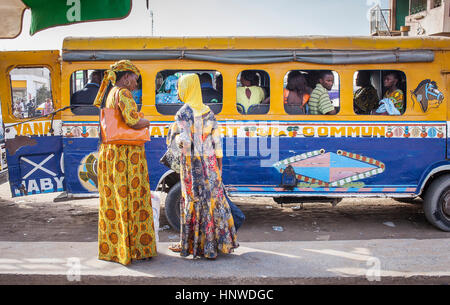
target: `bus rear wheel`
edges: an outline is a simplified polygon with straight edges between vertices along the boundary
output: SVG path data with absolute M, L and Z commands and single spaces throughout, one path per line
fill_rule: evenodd
M 425 195 L 424 202 L 424 212 L 426 217 L 429 222 L 438 228 L 444 231 L 450 232 L 450 175 L 443 175 L 431 183 Z
M 180 203 L 182 199 L 181 190 L 181 182 L 177 182 L 169 191 L 166 198 L 165 203 L 165 212 L 166 218 L 169 223 L 171 227 L 178 231 L 180 230 Z

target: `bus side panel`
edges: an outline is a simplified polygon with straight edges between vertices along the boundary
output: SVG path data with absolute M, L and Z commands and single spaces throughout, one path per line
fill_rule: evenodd
M 283 136 L 265 137 L 237 136 L 223 137 L 224 165 L 223 174 L 224 185 L 231 186 L 231 191 L 237 194 L 272 194 L 281 195 L 313 193 L 328 194 L 338 193 L 352 195 L 365 193 L 416 194 L 419 180 L 432 164 L 442 162 L 446 146 L 446 139 L 439 136 L 434 127 L 428 127 L 427 132 L 415 136 L 393 136 L 386 130 L 388 136 L 366 137 L 352 135 L 337 137 L 311 135 L 308 130 L 302 130 L 297 134 L 288 132 Z M 73 137 L 64 139 L 64 160 L 66 172 L 67 190 L 72 193 L 88 193 L 97 191 L 96 184 L 97 137 Z M 166 150 L 163 126 L 168 124 L 160 124 L 158 133 L 146 145 L 146 150 L 151 190 L 155 189 L 160 178 L 169 169 L 158 162 Z M 301 160 L 291 160 L 298 177 L 298 186 L 292 191 L 287 191 L 280 187 L 282 172 L 277 163 L 300 155 Z M 341 181 L 336 185 L 330 185 L 334 181 Z M 320 180 L 329 183 L 320 185 Z M 328 163 L 322 162 L 326 156 Z
M 160 137 L 153 137 L 150 142 L 146 143 L 146 154 L 148 166 L 150 186 L 152 190 L 155 190 L 160 179 L 162 175 L 170 169 L 159 162 L 159 161 L 166 151 L 167 149 L 166 142 L 166 138 Z
M 66 170 L 66 189 L 69 194 L 77 194 L 96 193 L 98 192 L 97 171 L 98 149 L 98 138 L 86 138 L 82 137 L 78 138 L 69 138 L 63 137 L 64 157 L 64 167 Z
M 416 193 L 420 178 L 429 167 L 444 160 L 446 140 L 443 136 L 446 127 L 444 122 L 425 123 L 421 124 L 414 123 L 397 123 L 379 127 L 380 132 L 371 135 L 361 133 L 362 128 L 357 132 L 353 129 L 340 129 L 341 135 L 337 137 L 330 136 L 331 126 L 309 124 L 305 127 L 293 128 L 289 127 L 277 137 L 273 137 L 266 143 L 263 137 L 258 138 L 256 134 L 248 134 L 244 137 L 237 137 L 232 141 L 225 138 L 224 145 L 224 170 L 223 175 L 224 183 L 233 186 L 232 192 L 241 193 L 275 193 L 286 192 L 340 193 L 400 193 L 411 194 Z M 287 191 L 279 187 L 284 169 L 289 165 L 293 166 L 298 182 L 297 188 L 292 191 Z M 340 124 L 337 128 L 345 127 L 346 123 Z
M 64 162 L 66 185 L 67 192 L 70 194 L 86 194 L 98 192 L 97 172 L 98 150 L 98 137 L 63 137 L 64 155 Z M 159 162 L 166 149 L 165 138 L 154 138 L 145 145 L 146 155 L 148 166 L 151 190 L 155 190 L 160 177 L 169 169 Z
M 62 155 L 61 136 L 31 136 L 24 139 L 30 144 L 17 149 L 12 147 L 11 142 L 7 142 L 7 159 L 11 192 L 13 197 L 35 194 L 53 192 L 59 192 L 64 190 L 64 175 L 61 160 Z

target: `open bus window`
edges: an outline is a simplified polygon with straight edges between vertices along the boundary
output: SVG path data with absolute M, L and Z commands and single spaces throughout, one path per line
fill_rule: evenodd
M 361 70 L 354 73 L 353 80 L 353 105 L 355 113 L 361 115 L 402 115 L 406 109 L 406 76 L 402 71 L 392 70 Z
M 52 98 L 50 73 L 49 69 L 42 67 L 35 67 L 31 68 L 15 68 L 10 71 L 12 106 L 12 113 L 17 118 L 24 119 L 37 117 L 51 113 L 55 110 Z
M 178 98 L 177 83 L 179 78 L 184 75 L 195 73 L 199 76 L 201 86 L 203 102 L 206 105 L 216 114 L 220 113 L 223 105 L 222 98 L 223 94 L 222 89 L 222 76 L 219 71 L 211 70 L 164 70 L 157 73 L 155 81 L 156 87 L 156 91 L 155 102 L 157 111 L 161 114 L 166 115 L 175 115 L 178 110 L 184 105 Z
M 339 76 L 336 71 L 324 70 L 291 70 L 284 76 L 283 93 L 283 102 L 286 113 L 291 115 L 308 114 L 314 115 L 323 114 L 338 114 L 340 106 L 340 85 Z
M 97 107 L 93 106 L 93 104 L 103 78 L 104 70 L 80 70 L 72 73 L 70 81 L 70 94 L 71 92 L 70 104 L 72 107 L 72 112 L 77 115 L 98 115 L 99 111 Z
M 270 79 L 268 73 L 262 70 L 245 70 L 238 74 L 237 78 L 236 101 L 236 105 L 237 109 L 240 114 L 267 114 L 270 106 Z

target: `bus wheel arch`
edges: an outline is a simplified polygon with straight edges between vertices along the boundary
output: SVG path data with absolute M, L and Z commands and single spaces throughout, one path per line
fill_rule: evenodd
M 425 190 L 424 195 L 424 202 L 423 207 L 425 215 L 428 221 L 436 227 L 444 231 L 450 232 L 450 173 L 444 173 L 433 179 Z
M 418 195 L 421 199 L 424 199 L 427 191 L 429 187 L 435 180 L 444 175 L 449 175 L 450 173 L 450 165 L 446 165 L 444 166 L 440 166 L 433 169 L 428 173 L 425 179 L 424 178 L 420 184 L 420 187 Z
M 178 182 L 180 181 L 180 177 L 179 174 L 172 170 L 167 170 L 161 177 L 157 185 L 156 190 L 157 191 L 161 191 L 167 193 L 168 193 L 173 186 Z

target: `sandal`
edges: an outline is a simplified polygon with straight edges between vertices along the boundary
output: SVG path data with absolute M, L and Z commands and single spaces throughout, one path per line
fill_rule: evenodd
M 174 244 L 168 247 L 168 249 L 172 251 L 177 253 L 181 252 L 182 248 L 181 249 L 181 244 L 179 243 L 175 244 Z

